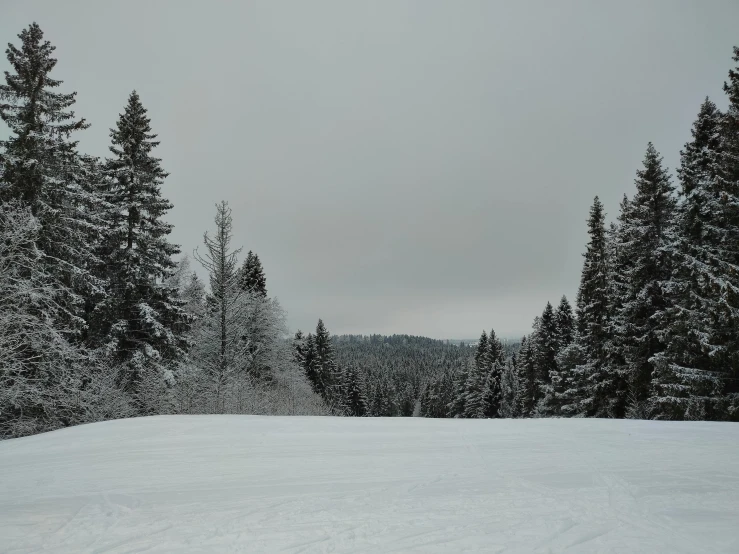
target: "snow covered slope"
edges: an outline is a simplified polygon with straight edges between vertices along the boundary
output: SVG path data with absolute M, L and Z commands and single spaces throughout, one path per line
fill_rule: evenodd
M 164 416 L 93 424 L 0 443 L 0 552 L 349 552 L 451 552 L 694 553 L 739 552 L 739 425 L 712 423 L 672 423 L 601 420 L 450 420 L 318 418 L 231 416 Z

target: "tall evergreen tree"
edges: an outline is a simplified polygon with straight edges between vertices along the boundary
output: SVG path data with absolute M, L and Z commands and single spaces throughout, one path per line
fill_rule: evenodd
M 71 108 L 75 102 L 76 93 L 62 94 L 55 91 L 63 82 L 49 76 L 58 61 L 52 57 L 55 47 L 43 39 L 43 31 L 34 23 L 18 35 L 21 40 L 20 49 L 10 43 L 6 52 L 12 71 L 5 71 L 5 84 L 0 85 L 0 117 L 10 129 L 9 139 L 0 142 L 0 162 L 2 177 L 0 184 L 0 201 L 18 200 L 27 206 L 40 225 L 35 243 L 40 253 L 39 262 L 51 279 L 57 282 L 55 301 L 61 309 L 56 316 L 58 328 L 73 332 L 80 338 L 85 327 L 84 312 L 86 299 L 103 294 L 102 283 L 90 272 L 96 260 L 94 249 L 100 229 L 100 219 L 97 211 L 102 202 L 95 192 L 95 180 L 98 176 L 96 160 L 78 154 L 77 143 L 71 136 L 89 126 L 84 119 L 77 119 Z
M 330 335 L 323 322 L 320 318 L 317 324 L 314 338 L 315 344 L 315 359 L 314 364 L 316 391 L 321 394 L 328 405 L 336 410 L 340 410 L 343 398 L 340 390 L 341 386 L 340 372 L 335 360 L 333 347 Z
M 344 404 L 347 416 L 362 417 L 368 415 L 368 404 L 365 389 L 365 384 L 360 373 L 353 366 L 348 366 L 343 370 L 344 392 Z
M 565 346 L 561 349 L 557 362 L 562 371 L 567 372 L 562 384 L 561 409 L 563 414 L 572 415 L 593 415 L 595 402 L 594 395 L 596 382 L 600 381 L 605 364 L 605 348 L 609 315 L 609 273 L 607 243 L 603 206 L 597 195 L 590 210 L 587 222 L 589 239 L 584 256 L 583 268 L 577 296 L 576 311 L 576 331 L 574 341 L 569 347 Z
M 547 302 L 546 306 L 540 318 L 536 337 L 535 351 L 536 349 L 536 378 L 535 403 L 538 404 L 545 396 L 551 383 L 552 376 L 557 372 L 556 358 L 558 353 L 558 341 L 557 328 L 554 310 L 551 303 Z
M 739 254 L 737 250 L 737 230 L 739 226 L 738 205 L 739 189 L 739 66 L 729 71 L 729 80 L 724 83 L 724 91 L 728 97 L 729 105 L 721 124 L 722 145 L 719 159 L 720 179 L 718 184 L 720 188 L 721 213 L 727 239 L 727 247 L 723 257 L 734 266 L 727 272 L 732 284 L 725 289 L 725 304 L 720 321 L 721 333 L 716 335 L 716 344 L 720 345 L 716 358 L 716 366 L 720 365 L 723 376 L 723 392 L 728 395 L 731 403 L 727 416 L 735 420 L 739 418 L 739 325 L 737 321 L 736 308 L 739 304 L 736 267 L 739 266 Z M 732 60 L 739 65 L 739 47 L 734 47 Z
M 292 345 L 293 345 L 293 358 L 296 363 L 302 368 L 305 366 L 306 352 L 305 338 L 301 330 L 298 330 L 295 334 Z
M 485 371 L 491 361 L 487 334 L 484 329 L 478 341 L 475 354 L 475 362 L 476 366 L 480 367 L 482 371 Z
M 650 142 L 645 155 L 643 169 L 637 171 L 636 185 L 637 191 L 629 206 L 626 218 L 621 222 L 623 241 L 619 246 L 622 250 L 619 255 L 629 259 L 628 273 L 622 277 L 627 281 L 621 306 L 616 316 L 624 350 L 632 414 L 641 415 L 632 411 L 642 409 L 649 395 L 653 370 L 653 357 L 664 350 L 664 336 L 668 325 L 667 316 L 675 239 L 674 219 L 676 202 L 668 173 L 662 166 L 662 159 Z
M 575 333 L 575 320 L 571 306 L 565 295 L 561 297 L 560 303 L 557 308 L 555 314 L 556 329 L 558 346 L 558 351 L 570 345 L 574 339 Z
M 579 339 L 586 349 L 591 360 L 602 361 L 604 356 L 603 351 L 606 334 L 606 326 L 608 318 L 608 272 L 606 242 L 605 215 L 602 204 L 596 195 L 590 211 L 587 223 L 589 240 L 586 249 L 580 283 L 577 296 L 577 327 Z
M 680 192 L 682 200 L 677 209 L 678 241 L 676 245 L 677 253 L 670 290 L 671 305 L 667 310 L 669 326 L 664 341 L 666 346 L 663 352 L 655 357 L 655 370 L 652 378 L 651 405 L 654 416 L 682 420 L 687 409 L 699 396 L 703 405 L 709 396 L 715 396 L 716 378 L 712 371 L 717 354 L 722 348 L 719 328 L 731 319 L 731 306 L 725 303 L 727 285 L 731 286 L 731 268 L 734 260 L 739 259 L 739 231 L 735 214 L 732 226 L 731 210 L 720 199 L 721 182 L 719 160 L 721 149 L 721 114 L 710 100 L 706 99 L 692 128 L 693 140 L 687 144 L 681 153 L 681 166 L 678 171 L 682 187 Z M 738 316 L 735 305 L 733 319 Z M 730 318 L 721 322 L 723 314 Z
M 515 354 L 506 361 L 501 377 L 501 400 L 497 416 L 504 418 L 513 418 L 518 416 L 519 412 L 516 401 L 518 390 L 518 375 L 516 355 Z
M 306 336 L 303 351 L 303 367 L 305 374 L 313 389 L 317 394 L 321 395 L 322 391 L 317 376 L 318 374 L 316 368 L 316 356 L 317 358 L 315 339 L 314 334 L 310 333 Z
M 454 391 L 451 402 L 448 407 L 450 417 L 457 418 L 462 418 L 466 417 L 467 382 L 470 373 L 476 370 L 475 366 L 466 361 L 454 377 Z
M 177 327 L 189 319 L 178 298 L 178 290 L 166 283 L 176 266 L 172 258 L 180 249 L 166 239 L 173 227 L 161 219 L 172 206 L 161 194 L 161 184 L 168 174 L 160 167 L 160 159 L 151 156 L 153 149 L 159 144 L 151 130 L 150 121 L 137 93 L 133 91 L 124 110 L 120 116 L 116 128 L 111 130 L 112 144 L 109 151 L 114 155 L 105 162 L 105 173 L 110 183 L 107 198 L 112 208 L 110 226 L 105 234 L 104 245 L 107 255 L 104 271 L 109 282 L 108 297 L 96 307 L 95 317 L 99 340 L 126 369 L 119 379 L 124 388 L 135 388 L 146 365 L 182 358 L 186 344 Z
M 259 256 L 249 251 L 240 271 L 240 286 L 245 290 L 250 291 L 263 297 L 267 296 L 266 283 L 266 279 Z
M 488 352 L 486 361 L 487 365 L 484 401 L 484 416 L 490 418 L 499 417 L 503 398 L 503 375 L 506 367 L 505 356 L 503 345 L 492 328 L 488 340 Z
M 607 295 L 608 301 L 605 340 L 603 344 L 603 364 L 593 364 L 588 377 L 587 393 L 583 403 L 588 415 L 599 417 L 623 418 L 625 416 L 628 392 L 628 376 L 625 353 L 626 347 L 626 327 L 622 312 L 627 293 L 634 260 L 630 257 L 630 219 L 631 203 L 625 194 L 620 204 L 620 209 L 616 224 L 612 222 L 606 233 L 606 253 L 608 273 L 607 284 Z
M 475 356 L 475 361 L 466 377 L 464 405 L 464 415 L 468 418 L 484 418 L 485 404 L 486 384 L 490 363 L 487 332 L 483 331 L 477 345 Z
M 538 321 L 538 316 L 535 321 L 533 332 L 528 336 L 522 337 L 521 347 L 519 351 L 518 362 L 518 379 L 519 387 L 517 399 L 517 403 L 521 417 L 533 417 L 536 404 L 537 392 L 537 370 L 536 349 Z
M 554 313 L 554 358 L 549 367 L 549 381 L 544 387 L 544 393 L 539 408 L 539 414 L 544 415 L 562 415 L 562 405 L 571 402 L 573 373 L 573 368 L 566 364 L 562 364 L 563 359 L 560 354 L 565 350 L 570 348 L 574 339 L 575 329 L 575 322 L 570 304 L 564 295 Z M 542 316 L 542 321 L 546 320 L 546 316 Z

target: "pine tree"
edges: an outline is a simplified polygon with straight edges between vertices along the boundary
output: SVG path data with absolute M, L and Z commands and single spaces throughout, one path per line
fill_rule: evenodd
M 301 330 L 298 330 L 295 334 L 292 345 L 293 347 L 293 359 L 301 368 L 305 368 L 306 351 L 305 338 Z
M 449 404 L 453 401 L 454 395 L 454 380 L 451 372 L 445 372 L 429 383 L 422 393 L 420 401 L 421 405 L 419 416 L 430 418 L 444 418 L 451 417 L 449 411 Z
M 266 278 L 259 257 L 251 251 L 249 251 L 240 271 L 240 285 L 244 290 L 253 292 L 263 297 L 267 297 L 266 282 Z
M 503 345 L 500 340 L 496 335 L 494 330 L 491 329 L 488 340 L 488 352 L 486 360 L 487 368 L 486 367 L 485 393 L 483 398 L 484 404 L 484 416 L 490 418 L 500 417 L 500 410 L 503 399 L 503 375 L 506 365 Z
M 576 338 L 574 344 L 561 350 L 558 365 L 569 372 L 562 402 L 562 413 L 569 415 L 594 415 L 596 401 L 595 397 L 596 383 L 609 380 L 603 373 L 606 363 L 605 349 L 609 319 L 609 273 L 608 242 L 605 226 L 605 216 L 602 203 L 596 195 L 587 222 L 589 239 L 584 256 L 583 268 L 577 298 Z
M 366 387 L 360 373 L 353 366 L 348 366 L 343 370 L 344 392 L 344 404 L 347 416 L 362 417 L 368 415 L 368 404 L 365 392 Z
M 681 194 L 682 200 L 677 209 L 678 241 L 676 245 L 676 261 L 669 291 L 671 304 L 667 311 L 668 330 L 664 338 L 665 350 L 655 357 L 650 400 L 653 417 L 683 419 L 687 408 L 699 397 L 704 405 L 714 393 L 718 384 L 713 369 L 713 362 L 720 349 L 716 324 L 721 320 L 726 298 L 725 289 L 730 282 L 732 260 L 727 258 L 727 246 L 739 243 L 739 227 L 731 228 L 731 217 L 717 195 L 721 180 L 718 162 L 721 150 L 721 114 L 710 100 L 706 99 L 692 128 L 693 140 L 687 144 L 681 153 L 681 166 L 678 171 L 682 187 Z M 735 246 L 734 259 L 738 259 L 739 246 Z
M 491 360 L 490 357 L 490 352 L 488 344 L 488 337 L 486 332 L 484 329 L 477 344 L 475 356 L 475 363 L 477 367 L 481 368 L 481 371 L 485 371 L 489 365 Z
M 595 363 L 591 365 L 588 379 L 587 393 L 583 403 L 587 410 L 587 415 L 604 418 L 621 418 L 625 417 L 628 394 L 628 374 L 625 355 L 626 345 L 626 322 L 623 317 L 623 309 L 633 268 L 633 261 L 628 247 L 630 243 L 629 223 L 631 204 L 625 194 L 621 202 L 617 223 L 611 223 L 606 233 L 606 254 L 608 271 L 607 284 L 607 295 L 608 301 L 605 340 L 603 344 L 603 364 Z
M 590 415 L 591 403 L 588 393 L 589 381 L 595 372 L 595 364 L 587 359 L 587 354 L 581 342 L 577 339 L 559 351 L 556 361 L 559 371 L 560 381 L 555 389 L 557 394 L 557 408 L 560 415 L 568 417 Z
M 518 381 L 517 358 L 515 354 L 508 359 L 504 367 L 501 377 L 501 400 L 498 415 L 503 418 L 513 418 L 519 416 L 516 400 L 518 393 Z
M 620 229 L 619 257 L 629 261 L 618 265 L 627 272 L 619 278 L 626 283 L 616 318 L 618 337 L 625 356 L 625 368 L 628 381 L 631 413 L 635 415 L 643 408 L 650 393 L 654 357 L 664 349 L 664 335 L 668 326 L 667 315 L 675 239 L 674 218 L 676 202 L 668 173 L 662 166 L 662 159 L 650 142 L 644 160 L 644 169 L 637 171 L 636 194 L 629 205 Z
M 565 349 L 569 349 L 574 339 L 575 323 L 571 307 L 566 297 L 563 296 L 557 309 L 553 315 L 554 325 L 553 334 L 554 332 L 553 342 L 554 356 L 553 361 L 549 361 L 549 381 L 544 387 L 544 393 L 539 408 L 540 415 L 561 415 L 561 409 L 563 404 L 571 402 L 569 397 L 571 393 L 573 374 L 573 368 L 560 364 L 560 355 Z M 543 316 L 542 321 L 547 320 Z
M 725 82 L 723 88 L 729 100 L 729 106 L 721 122 L 722 147 L 718 162 L 720 179 L 718 183 L 722 217 L 727 241 L 726 250 L 722 254 L 733 266 L 727 273 L 731 284 L 725 288 L 725 306 L 721 313 L 719 330 L 715 342 L 718 346 L 715 366 L 720 366 L 723 377 L 723 393 L 727 394 L 730 406 L 726 416 L 735 420 L 739 418 L 739 326 L 736 309 L 739 304 L 737 289 L 737 266 L 739 266 L 739 254 L 737 250 L 737 230 L 739 223 L 737 196 L 739 198 L 739 66 L 729 71 L 729 80 Z M 739 47 L 734 47 L 732 61 L 739 63 Z
M 303 363 L 303 367 L 305 374 L 313 389 L 317 394 L 321 395 L 322 391 L 319 389 L 319 385 L 316 368 L 316 348 L 315 339 L 312 333 L 309 333 L 305 339 Z
M 537 389 L 536 370 L 536 352 L 535 347 L 537 340 L 537 331 L 539 318 L 536 318 L 533 332 L 527 337 L 522 338 L 518 359 L 518 379 L 519 387 L 516 402 L 521 417 L 529 417 L 533 416 L 536 404 Z
M 448 409 L 450 417 L 457 418 L 465 418 L 466 410 L 467 383 L 469 374 L 475 370 L 474 365 L 466 361 L 454 377 L 454 391 L 452 399 L 449 404 Z
M 539 415 L 550 415 L 549 408 L 540 405 L 542 401 L 547 395 L 551 395 L 550 390 L 553 376 L 557 373 L 556 359 L 558 352 L 558 338 L 556 321 L 552 304 L 548 302 L 540 318 L 536 338 L 535 348 L 536 380 L 535 401 Z
M 503 363 L 505 360 L 505 353 L 503 345 L 492 328 L 488 338 L 488 351 L 487 362 L 490 369 L 496 363 Z
M 18 35 L 22 43 L 20 48 L 9 43 L 6 53 L 13 72 L 5 72 L 5 84 L 0 86 L 0 117 L 10 129 L 9 139 L 0 142 L 0 165 L 2 172 L 0 201 L 18 200 L 27 206 L 40 225 L 36 238 L 36 245 L 40 253 L 39 264 L 59 286 L 55 288 L 55 301 L 61 309 L 56 315 L 57 326 L 81 339 L 85 330 L 84 312 L 86 300 L 103 295 L 103 284 L 91 271 L 97 260 L 95 254 L 96 237 L 101 233 L 98 209 L 103 203 L 95 192 L 95 180 L 98 176 L 96 160 L 79 154 L 73 134 L 90 126 L 82 119 L 77 119 L 70 108 L 74 105 L 76 93 L 64 94 L 53 91 L 63 83 L 49 76 L 58 61 L 52 57 L 55 47 L 43 39 L 43 31 L 34 23 Z
M 481 418 L 485 417 L 485 401 L 484 397 L 486 390 L 486 374 L 483 369 L 485 368 L 472 363 L 467 374 L 467 378 L 464 390 L 464 417 L 469 418 Z
M 172 206 L 160 193 L 161 184 L 168 174 L 160 167 L 160 160 L 152 156 L 152 150 L 159 144 L 151 132 L 150 120 L 135 90 L 129 97 L 124 113 L 120 115 L 116 128 L 111 130 L 112 144 L 109 149 L 114 156 L 106 161 L 105 173 L 110 183 L 107 199 L 112 208 L 110 223 L 104 238 L 104 247 L 107 252 L 105 272 L 109 282 L 108 296 L 96 308 L 95 316 L 97 337 L 117 362 L 125 364 L 120 380 L 123 389 L 136 389 L 147 367 L 182 358 L 187 345 L 178 329 L 189 320 L 175 288 L 166 283 L 176 266 L 172 258 L 180 249 L 166 240 L 173 227 L 161 219 Z
M 608 265 L 606 243 L 605 215 L 602 204 L 596 195 L 587 220 L 589 240 L 584 257 L 583 269 L 577 296 L 577 329 L 580 342 L 587 351 L 590 360 L 602 362 L 604 358 L 604 345 L 606 337 L 606 327 L 608 319 Z
M 485 399 L 487 374 L 489 370 L 489 354 L 487 333 L 483 331 L 477 345 L 474 364 L 470 368 L 466 376 L 466 381 L 464 391 L 464 416 L 467 418 L 479 418 L 484 417 L 485 405 Z
M 336 410 L 341 410 L 342 397 L 340 389 L 341 385 L 340 372 L 335 360 L 331 337 L 322 320 L 319 318 L 314 338 L 315 344 L 315 360 L 314 364 L 316 391 L 321 395 L 329 406 Z
M 56 313 L 59 308 L 55 300 L 59 284 L 44 270 L 36 244 L 41 227 L 28 208 L 17 201 L 0 203 L 0 353 L 0 437 L 13 437 L 62 426 L 68 408 L 64 401 L 65 391 L 76 378 L 72 369 L 80 361 L 81 353 L 71 345 L 60 329 L 55 326 Z
M 560 303 L 557 308 L 555 314 L 555 320 L 558 352 L 570 345 L 574 339 L 575 331 L 575 320 L 571 306 L 566 296 L 562 296 Z
M 380 378 L 374 385 L 374 390 L 372 395 L 373 401 L 370 407 L 370 414 L 375 417 L 393 417 L 397 415 L 396 392 L 395 387 L 391 380 L 387 378 Z

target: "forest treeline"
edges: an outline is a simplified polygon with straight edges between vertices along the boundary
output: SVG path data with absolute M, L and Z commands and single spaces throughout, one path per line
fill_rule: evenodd
M 373 341 L 350 341 L 345 363 L 355 365 L 369 403 L 377 405 L 378 379 L 396 415 L 479 418 L 502 417 L 580 417 L 739 420 L 739 68 L 730 70 L 723 88 L 729 104 L 723 112 L 708 98 L 702 103 L 691 131 L 691 138 L 680 153 L 676 186 L 653 143 L 648 143 L 641 168 L 636 171 L 635 193 L 623 197 L 616 220 L 607 225 L 603 204 L 595 197 L 587 219 L 588 241 L 574 310 L 564 296 L 555 308 L 548 302 L 515 354 L 507 355 L 494 332 L 483 332 L 472 355 L 451 356 L 449 360 L 428 366 L 407 357 L 403 364 L 388 363 L 373 355 Z M 739 48 L 734 47 L 733 62 L 739 62 Z M 418 407 L 411 410 L 412 399 L 417 399 Z
M 607 225 L 603 206 L 596 196 L 586 222 L 589 236 L 574 312 L 565 297 L 555 310 L 549 302 L 515 355 L 503 360 L 495 340 L 483 333 L 474 358 L 461 373 L 441 376 L 429 384 L 422 397 L 422 413 L 438 417 L 509 417 L 564 416 L 690 420 L 739 420 L 739 69 L 731 69 L 723 88 L 729 107 L 723 112 L 708 97 L 701 105 L 691 131 L 692 138 L 681 151 L 676 186 L 655 147 L 648 143 L 642 166 L 636 173 L 634 195 L 624 195 L 616 220 Z M 734 48 L 733 62 L 739 62 L 739 48 Z
M 739 420 L 739 69 L 731 70 L 724 88 L 729 106 L 724 112 L 708 99 L 701 105 L 690 139 L 681 153 L 676 186 L 653 145 L 649 143 L 632 197 L 624 196 L 617 219 L 609 224 L 597 196 L 590 210 L 583 271 L 574 309 L 564 297 L 555 308 L 549 303 L 520 344 L 504 344 L 491 330 L 472 346 L 409 336 L 331 336 L 321 319 L 314 332 L 290 336 L 283 307 L 268 292 L 265 272 L 258 255 L 232 245 L 232 213 L 226 201 L 216 204 L 214 224 L 192 256 L 208 276 L 205 284 L 169 237 L 173 227 L 163 219 L 173 206 L 160 192 L 167 173 L 154 153 L 159 143 L 141 98 L 134 90 L 110 132 L 109 156 L 102 159 L 79 152 L 77 136 L 90 125 L 73 111 L 76 93 L 58 93 L 61 81 L 52 77 L 54 49 L 35 22 L 19 34 L 19 45 L 9 44 L 6 53 L 10 68 L 0 89 L 0 117 L 10 132 L 0 144 L 0 437 L 12 437 L 103 419 L 170 413 L 328 414 L 352 416 L 408 416 L 481 418 L 563 416 Z
M 231 212 L 225 201 L 216 205 L 215 230 L 205 234 L 203 244 L 194 256 L 209 274 L 207 287 L 191 269 L 189 257 L 174 261 L 181 249 L 168 239 L 173 227 L 163 220 L 172 205 L 160 192 L 167 174 L 154 152 L 159 143 L 141 98 L 133 91 L 110 133 L 109 157 L 99 159 L 80 152 L 76 138 L 89 124 L 73 112 L 76 93 L 58 93 L 61 82 L 50 75 L 56 64 L 54 49 L 35 22 L 21 32 L 19 45 L 9 44 L 6 53 L 10 68 L 0 89 L 0 116 L 10 132 L 0 146 L 0 437 L 13 437 L 75 424 L 128 416 L 170 413 L 237 413 L 326 414 L 328 410 L 292 357 L 284 309 L 267 294 L 266 279 L 258 256 L 250 252 L 239 265 L 239 249 L 231 246 Z

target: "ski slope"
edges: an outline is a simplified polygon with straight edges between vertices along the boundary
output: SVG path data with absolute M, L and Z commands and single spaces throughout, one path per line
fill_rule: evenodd
M 739 553 L 739 424 L 597 420 L 455 420 L 221 416 L 160 416 L 92 424 L 0 443 L 0 552 L 88 552 L 92 553 L 177 552 L 390 553 L 394 552 L 577 553 Z

